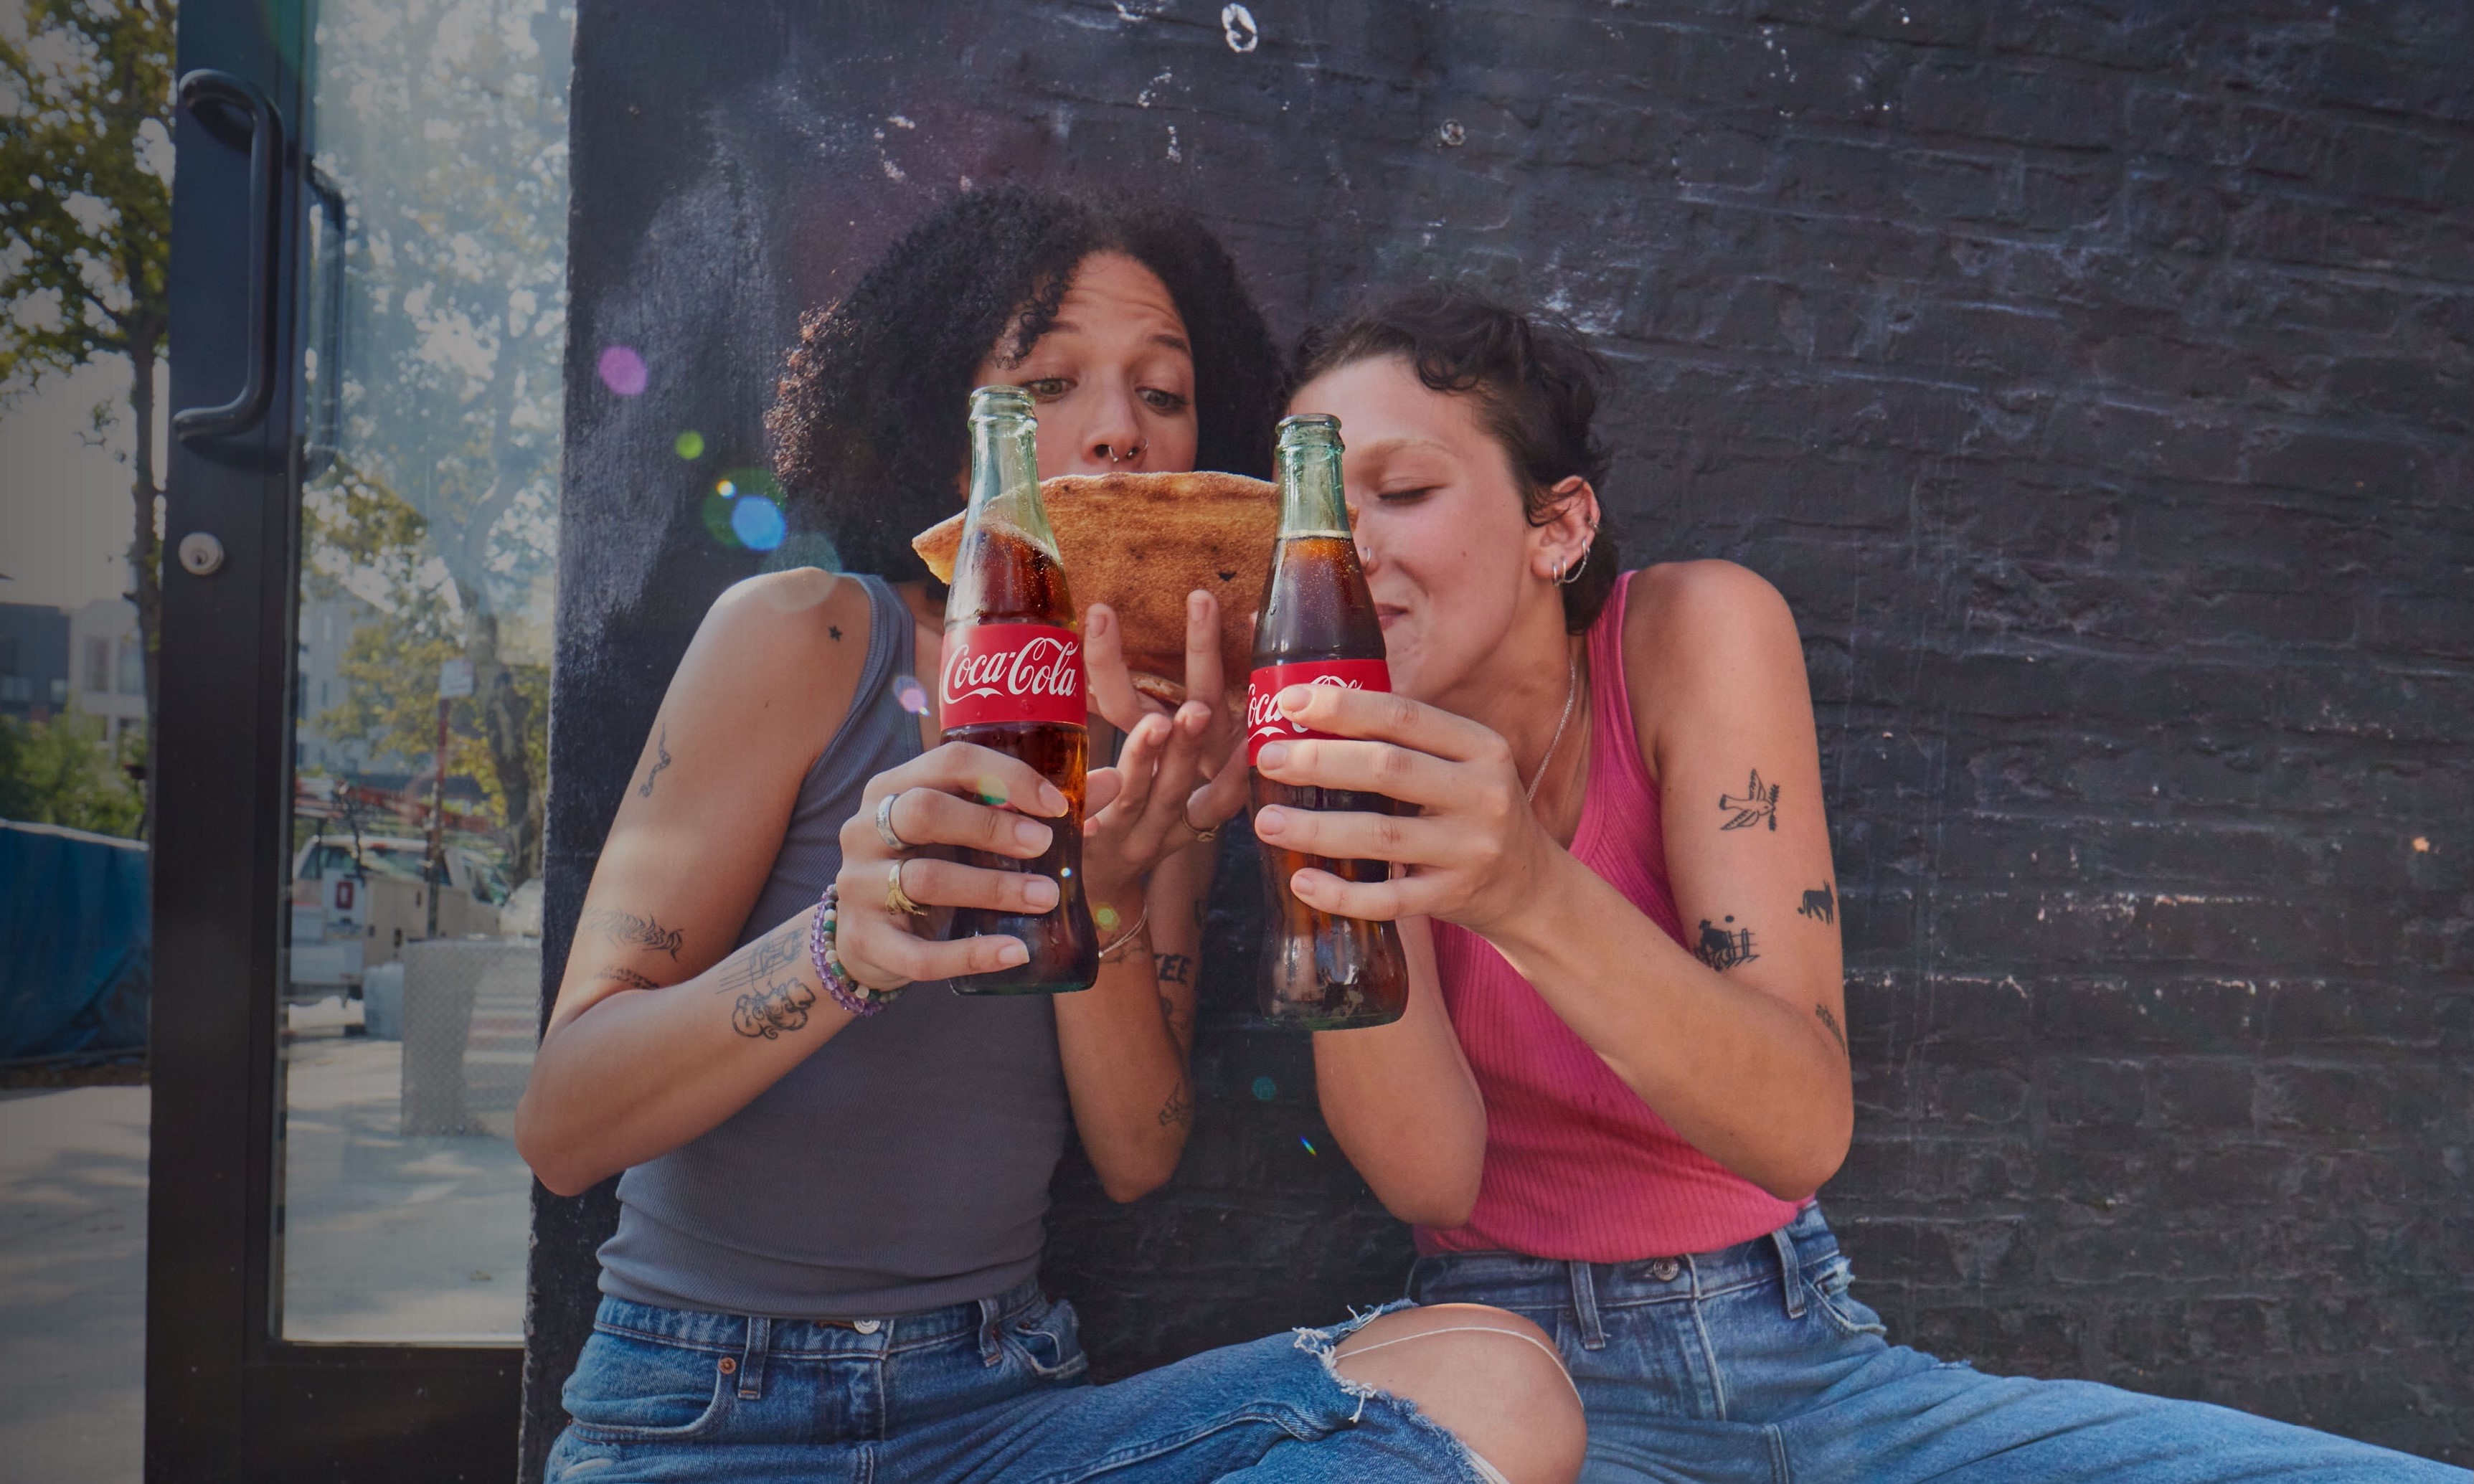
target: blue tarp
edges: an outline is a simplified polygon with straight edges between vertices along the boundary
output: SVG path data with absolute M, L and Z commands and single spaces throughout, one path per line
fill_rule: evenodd
M 147 852 L 143 843 L 57 827 L 0 820 L 0 1060 L 144 1047 L 151 987 L 151 929 L 147 896 Z

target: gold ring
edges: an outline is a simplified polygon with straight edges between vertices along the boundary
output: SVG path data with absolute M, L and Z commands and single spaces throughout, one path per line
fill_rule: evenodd
M 1215 841 L 1221 828 L 1216 825 L 1206 830 L 1194 825 L 1190 817 L 1190 799 L 1180 807 L 1180 822 L 1195 835 L 1197 843 Z
M 908 861 L 897 859 L 890 863 L 887 880 L 886 904 L 888 912 L 899 915 L 925 916 L 929 911 L 909 896 L 902 884 L 902 869 Z

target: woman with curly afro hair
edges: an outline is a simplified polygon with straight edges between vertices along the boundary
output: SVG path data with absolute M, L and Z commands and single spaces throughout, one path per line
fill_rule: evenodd
M 1048 912 L 1062 894 L 1047 875 L 968 867 L 955 849 L 1039 857 L 1067 801 L 1018 759 L 940 737 L 934 697 L 913 677 L 939 672 L 943 599 L 908 548 L 908 536 L 959 508 L 967 469 L 964 406 L 974 385 L 1013 383 L 1036 403 L 1039 474 L 1265 469 L 1282 381 L 1269 338 L 1225 253 L 1192 217 L 1008 189 L 963 195 L 905 235 L 839 303 L 808 316 L 768 422 L 797 522 L 836 542 L 845 572 L 798 568 L 742 581 L 716 600 L 673 678 L 599 858 L 517 1124 L 517 1144 L 546 1186 L 571 1195 L 619 1172 L 618 1231 L 603 1248 L 598 1320 L 563 1395 L 570 1421 L 550 1456 L 549 1479 L 1189 1480 L 1193 1478 L 1568 1481 L 1584 1447 L 1577 1400 L 1541 1330 L 1478 1304 L 1406 1308 L 1217 1350 L 1104 1387 L 1089 1386 L 1073 1309 L 1038 1288 L 1048 1183 L 1071 1131 L 1114 1199 L 1134 1201 L 1174 1173 L 1194 1115 L 1189 1062 L 1205 839 L 1238 804 L 1211 596 L 1189 601 L 1189 700 L 1172 714 L 1132 691 L 1114 617 L 1096 605 L 1083 620 L 1093 710 L 1123 733 L 1116 766 L 1089 772 L 1081 883 L 1106 948 L 1095 985 L 1067 995 L 956 996 L 936 985 L 1024 963 L 1021 940 L 992 934 L 939 942 L 913 933 L 920 906 Z M 1441 1011 L 1357 1034 L 1449 1044 Z

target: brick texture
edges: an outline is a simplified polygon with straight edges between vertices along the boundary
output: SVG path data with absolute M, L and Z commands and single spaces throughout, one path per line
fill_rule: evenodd
M 770 373 L 803 304 L 829 298 L 900 229 L 970 178 L 1157 191 L 1188 200 L 1225 234 L 1284 335 L 1374 283 L 1444 276 L 1485 283 L 1569 315 L 1613 363 L 1611 503 L 1631 561 L 1723 554 L 1776 581 L 1805 631 L 1845 910 L 1859 1116 L 1855 1153 L 1824 1197 L 1893 1336 L 1996 1371 L 2092 1378 L 2224 1403 L 2474 1465 L 2474 1237 L 2466 1221 L 2474 1064 L 2474 12 L 2433 6 L 1823 3 L 1253 4 L 1251 33 L 1212 0 L 863 7 L 637 5 L 586 0 L 578 26 L 568 471 L 550 830 L 553 931 L 570 919 L 663 681 L 709 597 L 748 563 L 709 544 L 668 438 L 692 425 L 727 458 L 754 463 Z M 1050 1283 L 1078 1300 L 1101 1368 L 1116 1373 L 1396 1294 L 1409 1249 L 1324 1137 L 1302 1045 L 1249 1027 L 1253 864 L 1231 836 L 1203 966 L 1200 1126 L 1176 1183 L 1134 1206 L 1113 1207 L 1073 1160 L 1059 1178 Z M 582 1317 L 607 1201 L 542 1203 L 528 1450 L 537 1461 Z M 621 403 L 589 371 L 612 340 L 643 348 L 655 385 Z

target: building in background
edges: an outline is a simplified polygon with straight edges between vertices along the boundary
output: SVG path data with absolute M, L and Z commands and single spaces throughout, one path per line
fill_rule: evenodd
M 344 659 L 354 632 L 363 624 L 386 621 L 386 616 L 374 605 L 348 592 L 302 598 L 298 614 L 295 704 L 295 769 L 356 775 L 374 768 L 390 772 L 409 772 L 410 762 L 393 753 L 374 754 L 364 741 L 333 739 L 321 729 L 321 718 L 345 699 L 351 683 L 343 673 Z
M 105 744 L 115 747 L 126 731 L 142 726 L 146 717 L 142 643 L 135 605 L 126 597 L 90 600 L 68 616 L 68 656 L 72 705 L 80 711 L 105 720 Z
M 0 715 L 22 721 L 46 721 L 69 703 L 70 616 L 65 610 L 46 605 L 0 603 Z

